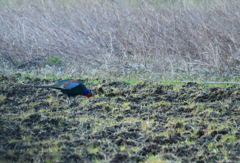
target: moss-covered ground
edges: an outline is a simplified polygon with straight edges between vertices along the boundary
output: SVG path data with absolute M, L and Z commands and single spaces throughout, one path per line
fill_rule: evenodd
M 95 97 L 89 98 L 78 96 L 74 99 L 70 100 L 58 90 L 40 89 L 22 86 L 22 82 L 34 85 L 53 84 L 55 80 L 23 77 L 19 74 L 14 76 L 0 76 L 0 159 L 4 162 L 44 162 L 48 163 L 59 162 L 150 162 L 240 162 L 240 85 L 216 85 L 192 83 L 176 84 L 146 81 L 142 82 L 128 82 L 96 79 L 91 81 L 85 80 L 86 86 L 95 93 Z

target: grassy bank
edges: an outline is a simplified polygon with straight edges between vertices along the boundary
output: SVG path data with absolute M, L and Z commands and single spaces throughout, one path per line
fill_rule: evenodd
M 9 74 L 13 71 L 31 73 L 38 76 L 60 76 L 67 74 L 74 77 L 79 75 L 89 77 L 117 78 L 121 77 L 145 79 L 149 78 L 153 79 L 182 80 L 239 81 L 240 62 L 239 41 L 239 12 L 240 6 L 238 0 L 204 1 L 140 1 L 72 1 L 31 1 L 25 0 L 20 2 L 14 1 L 1 1 L 0 12 L 0 51 L 1 73 Z

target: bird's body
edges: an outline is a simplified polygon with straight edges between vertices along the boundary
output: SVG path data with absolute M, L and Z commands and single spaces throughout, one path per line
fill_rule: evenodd
M 75 80 L 69 79 L 65 79 L 67 80 L 62 80 L 53 85 L 34 86 L 32 87 L 41 88 L 49 88 L 56 89 L 60 90 L 63 94 L 67 94 L 69 98 L 70 97 L 74 97 L 78 95 L 82 95 L 88 97 L 88 98 L 92 96 L 92 92 L 86 88 L 86 87 L 82 82 Z

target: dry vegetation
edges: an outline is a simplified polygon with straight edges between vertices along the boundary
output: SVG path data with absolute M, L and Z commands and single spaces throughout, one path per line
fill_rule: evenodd
M 100 77 L 130 77 L 139 79 L 148 78 L 156 78 L 188 80 L 239 81 L 240 63 L 240 11 L 240 2 L 236 0 L 186 0 L 182 1 L 128 0 L 117 1 L 97 0 L 80 1 L 76 0 L 70 1 L 61 0 L 37 1 L 25 0 L 21 1 L 14 0 L 10 1 L 0 1 L 0 53 L 1 73 L 8 74 L 14 71 L 31 73 L 35 75 L 53 76 L 64 75 L 75 77 L 80 75 Z

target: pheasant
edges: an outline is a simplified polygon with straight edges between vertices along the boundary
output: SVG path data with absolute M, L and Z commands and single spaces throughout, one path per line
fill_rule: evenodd
M 52 85 L 33 86 L 33 87 L 40 88 L 51 88 L 60 90 L 62 93 L 68 95 L 69 98 L 76 97 L 74 96 L 81 95 L 86 96 L 88 98 L 92 96 L 93 95 L 91 91 L 87 89 L 85 85 L 81 82 L 77 80 L 67 79 L 66 80 L 62 80 L 57 82 L 56 84 Z

